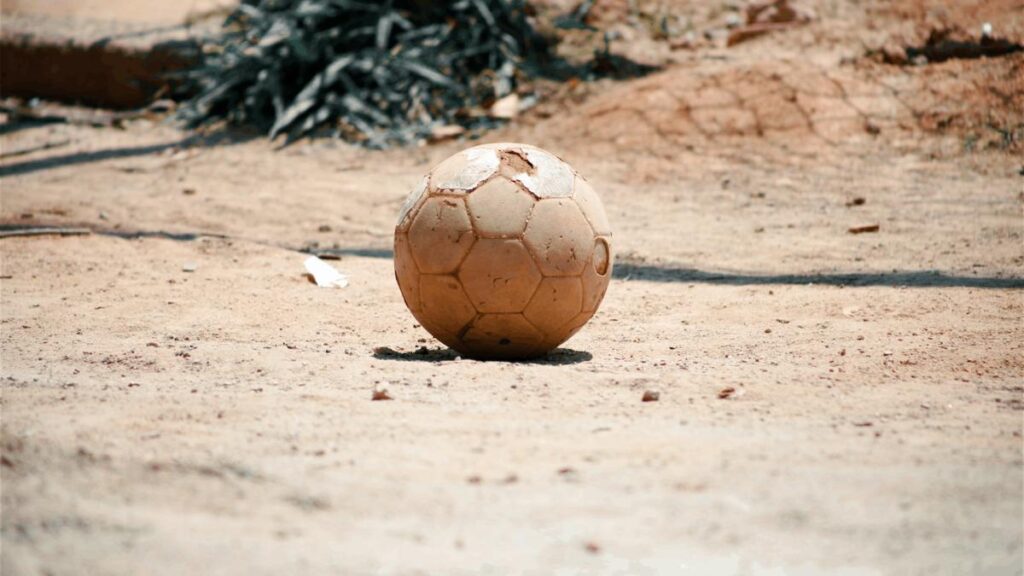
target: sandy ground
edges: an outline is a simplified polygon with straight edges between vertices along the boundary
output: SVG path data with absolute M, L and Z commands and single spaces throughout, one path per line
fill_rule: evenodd
M 390 233 L 403 196 L 431 166 L 469 141 L 377 153 L 323 140 L 283 148 L 238 134 L 201 140 L 150 119 L 128 122 L 123 130 L 74 126 L 8 127 L 1 141 L 0 217 L 5 226 L 87 226 L 92 235 L 0 239 L 2 378 L 2 574 L 1021 574 L 1024 542 L 1024 178 L 1019 154 L 978 132 L 978 108 L 1015 123 L 1014 105 L 963 106 L 950 76 L 1011 83 L 1021 57 L 892 69 L 868 62 L 840 65 L 852 43 L 838 43 L 792 81 L 796 108 L 813 111 L 802 124 L 763 123 L 794 112 L 743 115 L 786 88 L 770 74 L 814 37 L 813 29 L 743 44 L 727 54 L 710 49 L 649 78 L 583 87 L 485 139 L 529 141 L 558 153 L 586 175 L 606 201 L 618 251 L 614 280 L 601 310 L 587 327 L 546 360 L 524 363 L 477 362 L 458 358 L 414 323 L 393 280 Z M 835 99 L 864 104 L 871 86 L 893 86 L 860 115 L 804 100 L 820 70 L 839 85 L 860 87 Z M 304 250 L 328 251 L 353 282 L 344 290 L 319 289 L 303 276 Z M 395 400 L 371 402 L 371 389 L 384 381 Z M 722 97 L 731 85 L 763 87 L 760 93 Z M 925 109 L 885 107 L 900 97 Z M 848 228 L 875 224 L 878 233 L 850 234 Z M 660 391 L 660 402 L 640 402 L 645 390 Z

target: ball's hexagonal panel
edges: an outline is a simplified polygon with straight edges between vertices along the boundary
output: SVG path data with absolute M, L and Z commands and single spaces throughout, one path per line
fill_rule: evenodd
M 428 178 L 424 177 L 421 181 L 410 193 L 407 197 L 401 208 L 398 221 L 396 225 L 399 230 L 407 230 L 412 220 L 411 216 L 414 215 L 416 209 L 425 195 L 428 187 Z
M 531 298 L 542 278 L 531 255 L 519 240 L 511 239 L 479 239 L 461 265 L 458 276 L 471 301 L 479 312 L 506 313 L 522 311 Z
M 527 220 L 535 202 L 534 198 L 514 183 L 501 176 L 497 176 L 473 191 L 467 198 L 467 205 L 472 223 L 477 235 L 484 238 L 519 237 L 525 229 Z
M 548 336 L 543 344 L 548 350 L 552 349 L 565 342 L 579 331 L 590 319 L 594 313 L 585 311 L 575 316 L 557 330 L 558 337 Z
M 595 238 L 592 257 L 585 267 L 581 277 L 583 292 L 583 311 L 594 313 L 604 296 L 610 280 L 613 263 L 613 257 L 609 241 L 604 237 Z
M 476 311 L 465 294 L 458 279 L 450 275 L 440 275 L 424 274 L 419 277 L 420 309 L 416 315 L 422 326 L 437 338 L 450 345 L 449 341 L 462 331 L 476 315 Z
M 481 358 L 522 358 L 540 355 L 546 350 L 543 348 L 544 338 L 543 334 L 520 314 L 483 314 L 476 319 L 462 337 L 460 350 L 468 355 Z
M 394 248 L 395 275 L 405 302 L 410 311 L 417 312 L 420 308 L 419 283 L 419 271 L 416 266 L 410 250 L 406 234 L 400 233 L 395 235 Z
M 420 271 L 426 274 L 441 274 L 454 272 L 475 240 L 468 214 L 461 198 L 439 197 L 428 197 L 416 214 L 408 231 L 408 237 L 412 254 Z
M 576 176 L 574 198 L 582 212 L 596 234 L 603 235 L 611 235 L 610 227 L 604 207 L 597 194 L 589 184 L 582 177 Z
M 590 256 L 593 246 L 594 233 L 574 200 L 570 199 L 547 199 L 536 202 L 523 238 L 527 246 L 535 256 L 538 265 L 545 276 L 560 276 L 579 275 Z
M 473 189 L 493 175 L 498 169 L 500 161 L 498 153 L 493 149 L 482 147 L 474 147 L 455 154 L 442 162 L 431 171 L 430 180 L 431 184 L 435 190 L 443 190 L 457 193 Z
M 570 320 L 579 314 L 582 309 L 583 299 L 583 290 L 580 278 L 576 277 L 554 277 L 543 279 L 540 285 L 524 311 L 523 315 L 532 324 L 545 334 L 548 339 L 557 339 L 561 328 Z

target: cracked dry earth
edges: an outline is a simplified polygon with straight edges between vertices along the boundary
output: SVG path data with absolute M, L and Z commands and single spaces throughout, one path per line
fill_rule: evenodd
M 375 153 L 321 140 L 281 149 L 239 136 L 197 142 L 171 127 L 140 119 L 120 130 L 59 125 L 6 130 L 4 153 L 67 140 L 59 147 L 7 157 L 0 165 L 3 225 L 89 227 L 91 236 L 2 238 L 2 424 L 2 573 L 7 574 L 1019 574 L 1022 566 L 1024 382 L 1024 260 L 1020 144 L 984 126 L 1020 123 L 1019 92 L 1008 89 L 1022 56 L 892 68 L 866 61 L 842 64 L 848 39 L 803 65 L 789 56 L 833 30 L 825 20 L 788 34 L 768 36 L 725 51 L 702 52 L 644 79 L 594 86 L 485 137 L 488 142 L 526 141 L 553 151 L 579 170 L 602 196 L 614 231 L 617 260 L 605 302 L 589 324 L 547 359 L 522 364 L 461 360 L 414 323 L 395 283 L 391 255 L 393 224 L 406 195 L 431 167 L 470 142 Z M 318 289 L 303 276 L 303 250 L 329 252 L 352 282 L 345 290 Z M 983 90 L 963 92 L 955 77 L 972 78 Z M 375 387 L 386 386 L 392 401 L 370 401 Z M 899 83 L 904 105 L 882 86 Z

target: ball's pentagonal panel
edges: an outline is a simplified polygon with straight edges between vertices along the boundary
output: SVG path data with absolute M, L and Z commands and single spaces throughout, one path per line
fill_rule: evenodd
M 532 169 L 514 177 L 538 198 L 567 198 L 572 196 L 574 174 L 571 168 L 559 158 L 543 150 L 530 146 L 522 146 L 522 152 Z
M 535 201 L 533 197 L 518 186 L 504 177 L 497 176 L 473 191 L 467 198 L 467 204 L 471 220 L 477 235 L 484 238 L 511 237 L 519 238 L 525 228 L 527 219 Z
M 570 320 L 575 317 L 582 311 L 583 297 L 583 290 L 580 278 L 576 277 L 550 277 L 543 280 L 524 311 L 524 316 L 529 322 L 540 330 L 549 339 L 557 339 L 560 335 L 560 329 Z M 558 343 L 566 339 L 562 338 Z
M 512 359 L 538 356 L 558 345 L 586 323 L 595 312 L 607 288 L 612 268 L 611 233 L 597 193 L 564 162 L 546 151 L 524 144 L 502 143 L 473 147 L 440 163 L 412 193 L 401 210 L 395 234 L 396 277 L 408 306 L 426 330 L 467 357 Z
M 461 198 L 429 196 L 416 214 L 408 231 L 410 247 L 418 268 L 422 273 L 433 274 L 451 273 L 456 270 L 475 239 L 467 212 Z
M 575 187 L 574 198 L 582 212 L 596 234 L 603 235 L 609 235 L 611 232 L 609 223 L 603 206 L 598 196 L 591 186 L 581 177 L 577 176 L 575 180 Z
M 463 290 L 461 284 L 455 276 L 424 274 L 419 277 L 420 309 L 417 317 L 426 328 L 435 336 L 444 335 L 451 338 L 459 334 L 476 315 L 476 311 Z
M 461 340 L 461 351 L 474 356 L 489 358 L 521 358 L 535 356 L 544 352 L 544 335 L 524 318 L 522 314 L 484 314 L 476 318 Z
M 457 193 L 472 190 L 491 176 L 498 170 L 500 160 L 497 150 L 479 147 L 475 147 L 459 153 L 447 159 L 433 169 L 430 178 L 431 184 L 435 190 L 443 190 Z
M 407 197 L 401 208 L 397 225 L 398 230 L 406 230 L 411 222 L 414 214 L 426 193 L 428 186 L 429 178 L 424 177 L 418 185 L 411 192 Z
M 546 199 L 536 203 L 523 237 L 524 241 L 535 257 L 542 273 L 546 276 L 560 276 L 579 275 L 590 256 L 593 246 L 594 235 L 592 229 L 575 202 L 571 199 Z
M 408 308 L 414 313 L 420 310 L 419 281 L 420 275 L 412 256 L 409 246 L 407 234 L 400 233 L 395 236 L 394 246 L 395 274 L 404 300 Z
M 479 239 L 461 265 L 458 276 L 472 303 L 479 312 L 496 313 L 521 312 L 530 300 L 542 277 L 531 255 L 519 240 L 511 239 Z

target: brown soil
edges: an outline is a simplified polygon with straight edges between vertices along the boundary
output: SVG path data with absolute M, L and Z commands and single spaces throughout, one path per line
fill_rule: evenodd
M 614 278 L 598 315 L 554 355 L 528 364 L 459 360 L 414 323 L 394 280 L 390 249 L 394 221 L 405 195 L 431 166 L 471 141 L 376 153 L 322 140 L 284 148 L 238 134 L 199 140 L 153 120 L 128 121 L 123 128 L 4 125 L 0 216 L 5 226 L 86 226 L 92 235 L 0 239 L 2 307 L 2 573 L 7 574 L 278 574 L 548 574 L 552 572 L 610 574 L 1019 574 L 1024 560 L 1024 321 L 1024 180 L 1020 149 L 1022 56 L 897 67 L 871 57 L 875 47 L 908 42 L 929 13 L 908 0 L 891 12 L 878 4 L 816 3 L 813 23 L 726 47 L 665 50 L 667 70 L 639 80 L 571 85 L 485 141 L 528 141 L 559 154 L 585 175 L 605 200 L 618 248 Z M 332 252 L 352 282 L 346 289 L 320 289 L 304 278 L 302 249 Z M 970 13 L 993 19 L 985 2 Z

